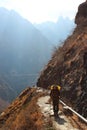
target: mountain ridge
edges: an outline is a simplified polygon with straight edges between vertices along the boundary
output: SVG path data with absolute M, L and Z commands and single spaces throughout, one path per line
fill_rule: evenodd
M 84 66 L 83 56 L 86 51 L 87 53 L 87 23 L 84 23 L 86 24 L 77 25 L 72 35 L 67 38 L 62 46 L 58 48 L 56 48 L 52 57 L 48 63 L 45 67 L 41 72 L 39 79 L 38 77 L 37 85 L 39 87 L 30 87 L 26 88 L 11 104 L 5 111 L 1 113 L 0 118 L 0 130 L 16 130 L 14 129 L 22 130 L 26 129 L 27 130 L 38 130 L 53 129 L 53 124 L 52 120 L 48 118 L 44 118 L 43 110 L 41 114 L 41 112 L 40 108 L 37 104 L 38 99 L 42 99 L 39 97 L 43 97 L 48 95 L 49 93 L 41 88 L 47 88 L 46 89 L 51 85 L 54 84 L 58 84 L 62 87 L 61 92 L 61 99 L 78 112 L 87 119 L 87 77 L 86 72 Z M 62 122 L 59 123 L 58 121 L 55 123 L 61 126 L 65 124 L 64 116 L 63 117 Z M 74 127 L 76 128 L 80 129 L 80 125 L 80 122 L 79 125 L 78 122 L 80 121 L 79 118 L 77 123 L 76 120 L 74 125 L 78 123 L 78 127 Z M 81 19 L 83 24 L 87 18 L 84 17 L 85 20 Z M 74 118 L 73 120 L 68 120 L 72 123 L 74 122 Z M 85 129 L 86 130 L 87 126 L 86 124 L 85 127 L 81 129 Z M 47 109 L 45 106 L 46 112 L 44 109 L 45 114 L 46 114 Z M 48 104 L 48 101 L 43 103 Z M 69 112 L 70 116 L 69 118 L 72 116 Z M 83 6 L 81 8 L 85 9 L 83 7 Z M 79 13 L 79 8 L 78 11 Z M 64 115 L 64 110 L 63 113 Z M 67 117 L 69 116 L 68 114 Z M 70 125 L 69 128 L 70 130 Z
M 39 30 L 34 27 L 32 23 L 22 17 L 16 12 L 12 10 L 10 11 L 4 8 L 0 8 L 0 50 L 0 79 L 2 79 L 8 84 L 7 87 L 8 89 L 10 88 L 14 90 L 17 95 L 23 90 L 26 86 L 35 84 L 36 83 L 37 73 L 39 76 L 39 72 L 46 63 L 50 57 L 51 51 L 53 50 L 51 50 L 53 46 L 49 40 L 43 36 Z M 8 91 L 9 95 L 8 98 L 11 96 L 10 100 L 11 102 L 15 94 L 11 91 L 10 90 Z M 3 95 L 4 98 L 6 98 L 4 93 L 6 93 L 7 93 L 7 90 L 2 88 L 2 90 L 5 92 L 0 94 Z M 0 83 L 3 88 L 2 82 Z M 13 94 L 13 95 L 11 94 L 12 92 Z
M 56 45 L 60 44 L 60 41 L 64 41 L 68 36 L 69 35 L 70 35 L 75 27 L 74 20 L 71 20 L 67 17 L 63 18 L 65 17 L 60 16 L 58 19 L 57 23 L 56 21 L 55 23 L 50 21 L 39 24 L 34 24 L 36 28 L 40 30 L 43 34 L 43 35 L 49 39 L 54 45 Z

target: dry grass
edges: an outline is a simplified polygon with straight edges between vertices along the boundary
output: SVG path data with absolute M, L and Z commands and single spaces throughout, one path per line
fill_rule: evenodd
M 44 128 L 43 129 L 44 125 L 44 118 L 37 104 L 37 99 L 43 95 L 43 94 L 38 93 L 37 94 L 35 90 L 31 90 L 32 95 L 30 96 L 32 96 L 31 100 L 28 100 L 27 100 L 28 98 L 29 99 L 29 96 L 27 93 L 26 96 L 28 96 L 27 98 L 25 96 L 25 94 L 22 99 L 24 99 L 25 98 L 27 102 L 23 102 L 25 103 L 21 106 L 20 111 L 18 109 L 14 109 L 13 112 L 11 111 L 12 113 L 9 114 L 11 115 L 7 117 L 6 121 L 2 122 L 5 123 L 1 125 L 3 126 L 0 125 L 1 129 L 0 130 L 43 130 Z M 20 103 L 17 103 L 17 99 L 15 104 L 15 101 L 13 104 L 17 105 Z M 18 106 L 13 107 L 12 105 L 13 109 L 14 108 Z M 10 106 L 9 108 L 11 109 Z M 20 101 L 22 102 L 22 100 Z
M 25 130 L 23 129 L 30 130 L 41 130 L 43 125 L 42 115 L 38 110 L 38 106 L 36 104 L 36 100 L 33 99 L 32 103 L 31 101 L 29 105 L 29 106 L 25 108 L 25 109 L 21 111 L 19 115 L 18 115 L 16 119 L 13 123 L 13 125 L 11 129 L 14 130 L 14 128 L 18 129 L 19 130 Z

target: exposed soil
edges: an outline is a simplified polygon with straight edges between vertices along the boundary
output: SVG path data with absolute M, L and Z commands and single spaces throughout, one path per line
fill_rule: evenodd
M 61 97 L 63 101 L 67 103 L 67 105 L 71 105 L 76 111 L 87 119 L 87 59 L 86 57 L 84 61 L 84 54 L 87 53 L 87 1 L 85 2 L 79 6 L 77 15 L 76 16 L 75 20 L 77 25 L 73 32 L 72 31 L 72 35 L 68 37 L 60 47 L 56 48 L 50 60 L 46 66 L 45 66 L 40 75 L 37 82 L 37 86 L 39 86 L 43 88 L 48 88 L 48 86 L 55 84 L 57 84 L 61 86 L 62 87 L 61 92 Z

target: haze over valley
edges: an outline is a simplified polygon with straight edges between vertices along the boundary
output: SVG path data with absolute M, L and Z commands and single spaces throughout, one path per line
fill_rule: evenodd
M 1 7 L 0 10 L 0 97 L 2 100 L 6 100 L 8 102 L 12 101 L 22 90 L 28 86 L 31 86 L 36 85 L 37 79 L 41 71 L 50 59 L 52 55 L 53 51 L 55 47 L 61 45 L 60 41 L 65 39 L 72 31 L 74 27 L 73 20 L 70 20 L 67 18 L 60 17 L 58 22 L 54 23 L 50 21 L 45 23 L 39 24 L 33 24 L 27 20 L 25 19 L 16 12 L 13 10 L 10 11 L 6 9 Z M 64 21 L 66 25 L 63 26 Z
M 61 42 L 63 42 L 67 37 L 67 36 L 71 35 L 75 27 L 75 24 L 73 19 L 71 20 L 70 18 L 66 17 L 60 16 L 57 21 L 58 22 L 47 21 L 49 22 L 44 22 L 40 24 L 34 24 L 36 28 L 40 30 L 45 37 L 51 41 L 54 45 L 54 46 L 57 45 L 61 44 Z
M 34 27 L 31 23 L 23 18 L 18 14 L 14 11 L 8 11 L 8 10 L 4 8 L 0 8 L 0 78 L 3 79 L 3 83 L 5 81 L 7 85 L 7 89 L 10 85 L 9 89 L 10 88 L 18 93 L 26 87 L 26 86 L 35 84 L 36 81 L 35 80 L 39 73 L 39 72 L 46 63 L 50 57 L 52 49 L 52 45 L 53 46 L 49 40 L 43 36 L 41 32 Z M 0 80 L 0 84 L 2 84 L 2 80 Z M 5 90 L 7 91 L 6 88 Z M 0 96 L 2 97 L 1 94 Z M 14 96 L 14 93 L 13 94 Z M 6 94 L 5 95 L 6 97 Z
M 0 0 L 0 6 L 3 5 L 3 7 L 0 7 L 0 130 L 45 130 L 49 129 L 56 130 L 87 130 L 87 0 L 79 5 L 77 9 L 77 13 L 74 15 L 76 8 L 77 3 L 79 3 L 83 0 L 77 0 L 74 4 L 72 0 L 66 0 L 65 4 L 63 0 L 59 1 L 55 0 L 49 1 L 51 0 L 31 0 Z M 60 111 L 56 112 L 58 106 Z M 56 108 L 54 111 L 55 104 L 56 102 Z M 33 21 L 40 21 L 38 22 L 31 22 Z M 56 90 L 53 89 L 57 86 Z M 53 98 L 55 101 L 52 102 Z

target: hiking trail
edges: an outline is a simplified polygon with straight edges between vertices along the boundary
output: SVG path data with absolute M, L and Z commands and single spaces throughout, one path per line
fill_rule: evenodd
M 52 104 L 50 103 L 49 102 L 50 96 L 48 95 L 44 96 L 39 98 L 37 103 L 40 108 L 41 111 L 45 118 L 45 122 L 46 121 L 50 120 L 52 123 L 52 129 L 57 130 L 83 130 L 78 127 L 74 127 L 70 121 L 64 114 L 62 111 L 59 111 L 59 117 L 57 118 L 54 117 L 53 112 Z

